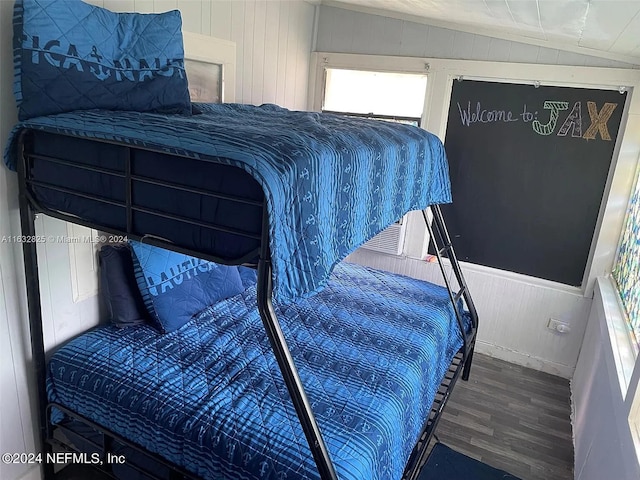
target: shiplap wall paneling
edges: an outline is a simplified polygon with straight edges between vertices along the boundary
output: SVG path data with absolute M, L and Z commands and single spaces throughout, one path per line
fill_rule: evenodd
M 131 12 L 135 11 L 135 0 L 102 0 L 104 1 L 96 0 L 90 0 L 86 3 L 91 3 L 108 9 L 112 11 L 121 12 Z
M 35 452 L 34 439 L 34 427 L 28 387 L 29 381 L 26 368 L 28 351 L 28 334 L 25 330 L 25 325 L 19 321 L 22 315 L 18 301 L 17 282 L 13 260 L 12 247 L 0 249 L 0 379 L 1 383 L 0 396 L 0 451 L 4 452 Z M 8 464 L 0 463 L 0 479 L 20 478 L 31 466 L 22 464 Z M 0 208 L 0 216 L 7 218 L 8 212 L 2 204 Z M 0 234 L 4 235 L 7 231 L 2 227 Z
M 197 0 L 182 0 L 179 4 L 183 20 L 183 24 L 182 26 L 183 30 L 196 33 L 203 33 L 203 8 L 204 2 Z M 178 8 L 177 2 L 166 2 L 169 4 L 173 4 L 175 6 L 167 8 L 170 9 Z
M 284 89 L 285 87 L 285 104 L 296 104 L 296 90 L 298 82 L 300 81 L 297 76 L 297 68 L 298 64 L 297 51 L 298 48 L 302 48 L 295 35 L 291 35 L 291 30 L 287 36 L 287 52 L 289 52 L 286 59 L 284 74 L 285 82 Z M 299 22 L 300 13 L 293 9 L 289 8 L 289 13 L 288 24 L 295 24 Z
M 215 37 L 235 42 L 237 50 L 236 102 L 254 104 L 273 103 L 292 109 L 307 109 L 309 59 L 313 37 L 314 6 L 302 0 L 249 0 L 243 1 L 221 0 L 90 0 L 88 2 L 117 12 L 132 11 L 149 13 L 180 9 L 183 22 L 183 30 Z
M 271 1 L 223 2 L 213 1 L 211 5 L 211 36 L 228 39 L 235 42 L 237 46 L 237 78 L 236 98 L 238 102 L 255 104 L 274 103 L 293 109 L 305 109 L 308 85 L 309 58 L 313 33 L 314 9 L 312 5 L 301 1 Z
M 164 11 L 159 9 L 155 9 L 154 4 L 157 2 L 154 0 L 133 0 L 133 7 L 126 11 L 134 11 L 140 13 L 151 13 Z M 108 7 L 107 7 L 99 0 L 92 0 L 92 3 L 110 8 L 114 11 L 124 11 L 119 6 L 118 0 L 111 0 L 112 4 Z M 131 3 L 131 0 L 127 1 Z
M 308 83 L 309 57 L 311 48 L 314 11 L 313 5 L 300 1 L 268 1 L 225 2 L 213 1 L 211 5 L 211 36 L 228 39 L 235 42 L 237 46 L 237 76 L 236 101 L 250 104 L 274 103 L 293 109 L 305 109 Z
M 24 276 L 21 270 L 21 245 L 3 240 L 0 244 L 0 435 L 0 452 L 31 452 L 35 451 L 33 417 L 30 403 L 28 358 L 29 354 L 29 338 L 27 325 L 25 321 L 26 309 L 23 292 Z M 0 1 L 0 145 L 4 146 L 10 129 L 17 120 L 17 113 L 12 89 L 13 73 L 11 44 L 12 40 L 12 23 L 13 2 Z M 0 238 L 15 235 L 19 223 L 17 209 L 17 178 L 2 165 L 0 169 Z M 27 473 L 31 466 L 22 464 L 6 465 L 0 462 L 0 478 L 5 479 L 19 478 Z
M 241 7 L 232 5 L 241 2 L 216 1 L 212 2 L 203 2 L 210 8 L 209 31 L 201 32 L 216 37 L 230 40 L 234 37 L 232 33 L 235 22 L 240 26 L 244 15 L 244 7 L 239 10 L 233 10 Z M 203 11 L 203 16 L 206 14 L 206 5 Z M 238 51 L 238 58 L 242 58 L 240 51 Z M 233 11 L 235 14 L 232 18 Z M 238 44 L 237 40 L 234 41 Z
M 243 79 L 242 87 L 239 91 L 239 97 L 242 103 L 251 103 L 252 98 L 253 76 L 253 70 L 256 59 L 260 52 L 254 51 L 254 30 L 256 18 L 254 1 L 246 2 L 234 2 L 233 18 L 236 18 L 236 12 L 241 9 L 242 15 L 237 15 L 242 21 L 240 24 L 241 32 L 234 32 L 234 39 L 238 37 L 240 41 L 244 46 L 242 54 L 238 56 L 238 64 L 243 73 L 239 77 Z
M 156 13 L 168 11 L 177 9 L 184 10 L 185 8 L 189 8 L 187 4 L 202 3 L 198 0 L 153 0 L 153 9 Z
M 267 45 L 265 41 L 267 26 L 266 20 L 267 16 L 266 2 L 256 1 L 253 8 L 254 14 L 254 24 L 252 29 L 247 29 L 250 33 L 252 41 L 253 61 L 251 74 L 252 82 L 252 88 L 249 96 L 251 104 L 257 104 L 262 103 L 263 99 L 265 78 L 265 59 L 267 52 L 277 50 L 273 45 Z
M 278 68 L 279 47 L 280 19 L 281 5 L 275 2 L 266 2 L 265 23 L 264 35 L 262 39 L 265 51 L 262 73 L 263 78 L 262 83 L 262 93 L 261 98 L 264 103 L 276 103 L 277 92 Z
M 289 30 L 290 8 L 286 1 L 280 4 L 279 12 L 278 31 L 278 59 L 276 71 L 276 99 L 284 99 L 286 95 L 287 58 Z M 285 81 L 279 80 L 281 79 L 285 79 Z

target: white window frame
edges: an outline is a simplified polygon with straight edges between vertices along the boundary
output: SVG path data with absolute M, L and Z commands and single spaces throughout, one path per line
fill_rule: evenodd
M 183 31 L 183 40 L 186 60 L 207 64 L 221 65 L 221 94 L 222 102 L 228 103 L 235 101 L 236 52 L 236 46 L 235 42 L 195 33 Z

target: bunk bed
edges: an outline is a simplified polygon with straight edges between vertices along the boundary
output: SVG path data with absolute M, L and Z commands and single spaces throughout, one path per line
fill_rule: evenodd
M 412 126 L 308 112 L 293 112 L 273 105 L 193 104 L 188 112 L 170 113 L 94 109 L 28 114 L 13 131 L 4 159 L 9 167 L 18 171 L 21 221 L 33 359 L 38 390 L 40 437 L 44 454 L 57 447 L 98 455 L 100 468 L 119 478 L 390 480 L 418 478 L 432 434 L 457 379 L 469 375 L 479 321 L 438 206 L 451 200 L 445 150 L 436 136 Z M 256 272 L 239 293 L 205 308 L 179 329 L 163 335 L 147 324 L 121 329 L 108 325 L 86 332 L 47 357 L 44 347 L 34 217 L 39 213 L 222 265 L 242 265 Z M 441 268 L 445 287 L 340 262 L 350 253 L 410 210 L 422 210 Z M 52 462 L 43 462 L 45 479 L 55 478 Z M 455 283 L 450 280 L 443 259 L 448 258 Z M 125 465 L 107 460 L 124 454 Z
M 328 178 L 337 178 L 337 171 L 349 170 L 355 152 L 365 152 L 359 165 L 371 179 L 386 177 L 384 183 L 373 181 L 366 187 L 373 191 L 388 187 L 385 197 L 399 186 L 389 179 L 393 155 L 377 168 L 365 146 L 373 144 L 367 135 L 395 138 L 395 151 L 408 152 L 402 164 L 420 163 L 411 170 L 412 183 L 420 194 L 446 201 L 448 190 L 444 152 L 436 137 L 414 127 L 343 118 L 332 115 L 288 111 L 275 106 L 197 105 L 202 114 L 186 117 L 124 112 L 74 112 L 27 120 L 16 129 L 9 151 L 16 152 L 23 235 L 35 237 L 34 214 L 40 213 L 228 265 L 241 264 L 257 268 L 257 281 L 242 294 L 212 307 L 187 328 L 166 336 L 150 333 L 151 326 L 129 331 L 133 343 L 122 343 L 127 336 L 112 327 L 85 334 L 67 348 L 67 363 L 55 356 L 47 369 L 42 341 L 35 242 L 24 245 L 34 358 L 39 378 L 43 442 L 58 443 L 53 430 L 66 428 L 54 415 L 59 411 L 102 434 L 101 449 L 109 450 L 114 443 L 137 449 L 144 430 L 128 429 L 130 420 L 117 421 L 116 401 L 83 393 L 57 379 L 79 353 L 78 344 L 88 343 L 85 354 L 95 368 L 92 346 L 113 340 L 110 352 L 125 352 L 133 344 L 153 352 L 148 357 L 169 370 L 158 346 L 166 343 L 166 356 L 198 338 L 197 352 L 207 345 L 219 356 L 208 362 L 215 366 L 227 359 L 244 382 L 266 376 L 273 384 L 265 392 L 281 399 L 284 385 L 292 399 L 277 426 L 291 421 L 292 411 L 300 418 L 301 427 L 290 427 L 294 439 L 274 432 L 249 435 L 271 445 L 292 445 L 297 454 L 287 450 L 289 478 L 299 468 L 295 478 L 315 478 L 310 458 L 316 461 L 321 478 L 396 478 L 401 472 L 414 479 L 446 399 L 461 372 L 468 376 L 478 320 L 437 207 L 432 205 L 435 229 L 430 233 L 448 256 L 461 288 L 457 292 L 409 278 L 336 264 L 354 245 L 316 251 L 318 257 L 335 256 L 323 285 L 307 283 L 296 298 L 280 294 L 301 287 L 293 282 L 277 289 L 278 273 L 293 267 L 272 268 L 276 262 L 291 262 L 295 252 L 280 256 L 270 253 L 283 247 L 273 243 L 275 219 L 291 220 L 272 212 L 266 191 L 274 185 L 261 185 L 254 175 L 232 164 L 260 157 L 246 154 L 255 147 L 264 160 L 270 150 L 283 180 L 273 182 L 299 193 L 301 185 L 289 184 L 291 178 L 307 181 L 307 167 L 297 155 L 281 156 L 288 142 L 305 134 L 315 139 L 313 154 L 326 150 L 316 127 L 330 144 L 346 132 L 356 132 L 361 145 L 353 148 L 350 155 L 334 155 L 335 167 Z M 226 318 L 218 327 L 221 341 L 243 338 L 243 331 L 258 339 L 256 327 L 265 328 L 267 336 L 246 349 L 259 348 L 262 366 L 242 371 L 252 361 L 216 350 L 219 346 L 193 333 Z M 369 422 L 389 408 L 388 398 L 399 416 L 385 420 L 391 439 L 377 437 L 383 448 L 368 458 L 384 460 L 382 469 L 353 465 L 366 457 L 354 447 L 356 434 L 365 432 L 361 447 L 371 442 Z M 184 466 L 198 464 L 195 456 L 186 462 L 179 454 L 169 454 L 171 466 L 187 478 L 209 477 L 202 465 L 189 471 Z M 372 380 L 379 374 L 385 382 L 408 375 L 418 369 L 412 385 L 390 390 Z M 359 179 L 361 190 L 344 196 L 346 181 L 334 189 L 345 206 L 368 184 L 356 168 L 348 177 Z M 261 124 L 262 135 L 280 122 L 287 122 L 284 131 L 258 144 L 249 132 Z M 408 209 L 403 206 L 353 242 L 358 246 Z M 229 468 L 200 452 L 227 479 L 243 465 L 241 454 Z M 349 396 L 371 384 L 360 412 L 348 412 L 354 400 Z M 438 344 L 443 357 L 428 364 L 428 353 L 414 351 L 431 342 Z M 170 139 L 224 153 L 224 157 L 178 148 Z M 171 449 L 166 439 L 144 449 L 154 458 Z M 398 423 L 413 427 L 399 435 L 405 445 L 392 447 L 394 430 Z M 330 377 L 345 365 L 356 371 L 355 376 Z M 325 181 L 315 182 L 314 196 L 331 189 Z M 77 438 L 82 428 L 67 426 L 67 438 Z M 178 363 L 188 366 L 183 377 L 198 381 L 182 356 Z M 264 400 L 271 415 L 278 414 L 277 402 Z M 266 361 L 265 345 L 272 347 L 275 364 Z M 331 360 L 327 369 L 314 364 L 324 355 Z M 199 143 L 191 134 L 198 136 L 205 130 L 210 143 Z M 382 364 L 396 358 L 386 376 Z M 274 377 L 273 365 L 278 365 L 283 379 Z M 295 441 L 307 437 L 309 451 Z M 248 471 L 260 472 L 260 458 Z M 307 226 L 307 211 L 296 224 Z M 401 398 L 411 405 L 409 411 L 402 411 Z M 329 447 L 320 431 L 331 434 Z M 344 234 L 346 216 L 337 223 Z M 295 364 L 303 364 L 303 382 Z M 283 239 L 297 235 L 292 227 Z M 99 366 L 116 360 L 109 356 Z M 78 369 L 78 379 L 88 373 Z M 307 229 L 298 238 L 306 241 Z M 337 458 L 338 474 L 331 459 Z M 352 208 L 342 212 L 358 215 Z M 370 417 L 357 417 L 367 410 Z M 312 390 L 311 401 L 304 390 Z

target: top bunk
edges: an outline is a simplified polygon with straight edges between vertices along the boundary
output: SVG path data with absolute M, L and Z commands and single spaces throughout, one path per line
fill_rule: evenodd
M 452 201 L 444 147 L 437 137 L 417 127 L 322 113 L 290 111 L 275 105 L 256 106 L 227 103 L 233 101 L 235 46 L 212 44 L 210 37 L 183 34 L 179 10 L 156 14 L 116 13 L 78 1 L 16 0 L 14 8 L 14 89 L 21 122 L 14 128 L 5 152 L 5 164 L 20 173 L 22 191 L 34 210 L 67 220 L 227 264 L 257 264 L 258 257 L 270 259 L 275 298 L 286 301 L 308 296 L 323 288 L 334 266 L 355 249 L 412 210 Z M 209 90 L 215 90 L 205 103 L 198 103 Z
M 336 263 L 409 211 L 451 201 L 447 162 L 442 144 L 436 136 L 413 126 L 317 113 L 292 111 L 273 105 L 193 104 L 193 114 L 185 115 L 97 110 L 69 112 L 33 118 L 19 123 L 13 131 L 5 158 L 8 167 L 20 171 L 26 192 L 36 210 L 107 231 L 113 231 L 173 249 L 199 253 L 217 262 L 255 264 L 260 253 L 264 224 L 272 266 L 275 298 L 286 301 L 312 294 L 323 287 Z

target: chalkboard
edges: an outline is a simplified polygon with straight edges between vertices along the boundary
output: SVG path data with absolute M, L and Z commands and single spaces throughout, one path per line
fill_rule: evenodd
M 528 85 L 467 80 L 454 80 L 445 141 L 452 184 L 453 204 L 443 207 L 443 213 L 460 260 L 550 280 L 573 286 L 581 286 L 626 99 L 626 93 L 610 90 Z

